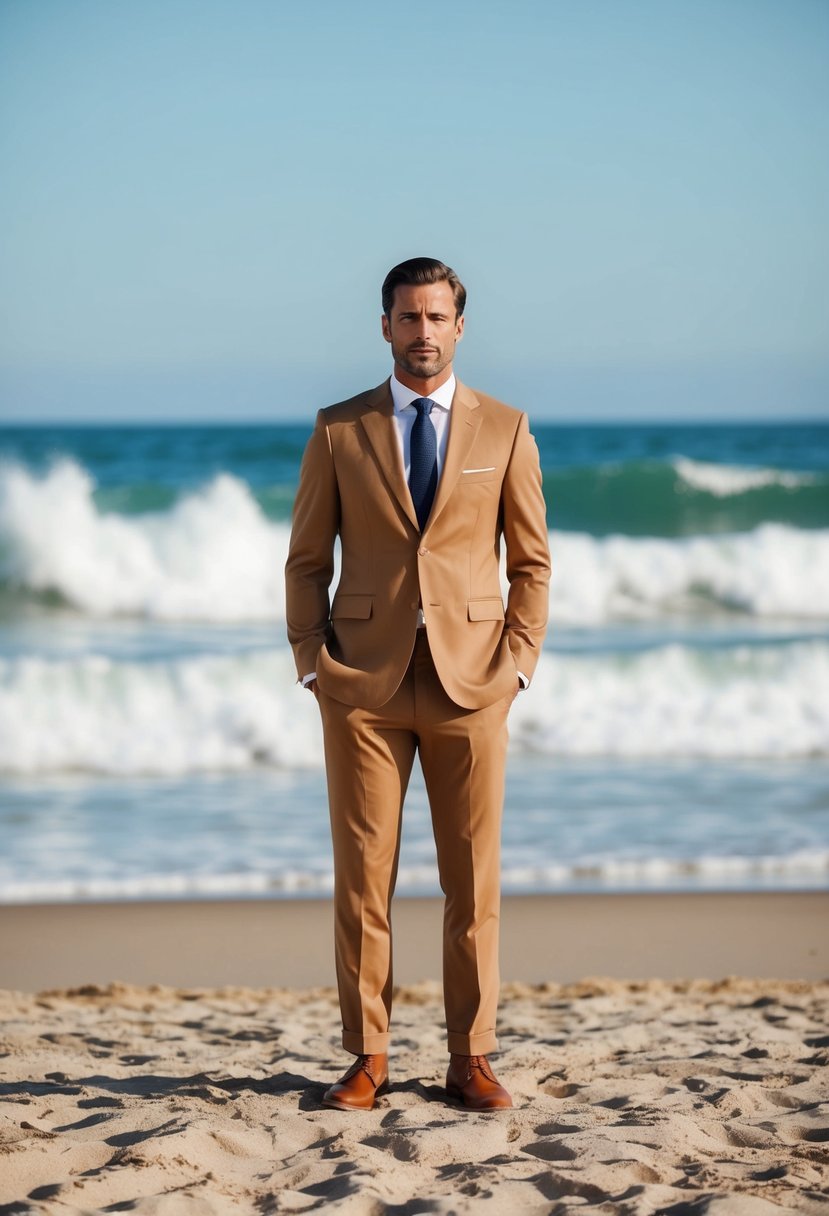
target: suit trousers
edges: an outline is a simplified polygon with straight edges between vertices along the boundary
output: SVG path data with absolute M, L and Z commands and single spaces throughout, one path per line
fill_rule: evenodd
M 388 1046 L 393 987 L 391 905 L 397 875 L 403 804 L 414 759 L 418 751 L 429 799 L 441 887 L 445 896 L 443 930 L 443 988 L 449 1052 L 481 1055 L 497 1049 L 495 1030 L 499 985 L 500 845 L 509 710 L 514 692 L 483 709 L 467 710 L 450 701 L 436 674 L 425 629 L 420 629 L 405 677 L 390 701 L 376 709 L 354 708 L 316 689 L 323 727 L 335 874 L 335 961 L 345 1049 L 355 1054 L 386 1052 Z

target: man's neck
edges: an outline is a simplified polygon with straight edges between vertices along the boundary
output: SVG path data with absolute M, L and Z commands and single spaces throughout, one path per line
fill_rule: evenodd
M 394 373 L 397 380 L 402 384 L 423 397 L 428 397 L 437 389 L 451 378 L 454 370 L 451 363 L 434 377 L 422 378 L 411 375 L 395 363 L 394 368 Z

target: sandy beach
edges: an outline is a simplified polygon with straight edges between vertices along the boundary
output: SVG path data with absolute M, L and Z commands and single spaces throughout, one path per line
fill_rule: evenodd
M 336 997 L 332 986 L 301 978 L 329 967 L 326 902 L 7 907 L 0 910 L 3 976 L 0 1105 L 0 1213 L 272 1213 L 331 1209 L 351 1213 L 599 1213 L 686 1216 L 829 1212 L 829 982 L 824 937 L 829 893 L 751 895 L 552 897 L 505 902 L 505 960 L 497 1068 L 514 1095 L 515 1109 L 474 1116 L 445 1099 L 441 989 L 435 978 L 406 979 L 396 994 L 390 1092 L 372 1113 L 347 1114 L 320 1107 L 322 1090 L 343 1068 Z M 436 902 L 398 901 L 400 969 L 408 975 L 434 963 L 435 952 L 416 953 L 440 921 Z M 268 953 L 282 984 L 236 983 L 225 964 L 234 932 L 238 957 L 255 973 Z M 744 979 L 722 966 L 741 945 L 756 974 Z M 167 984 L 161 976 L 194 974 L 188 948 L 202 941 L 195 968 L 206 980 Z M 44 980 L 50 963 L 54 977 L 73 969 L 77 982 L 23 984 L 22 979 Z M 120 966 L 109 955 L 111 936 L 121 939 Z M 653 927 L 650 956 L 640 933 L 646 921 Z M 568 940 L 556 974 L 554 941 Z M 752 944 L 764 936 L 765 968 Z M 547 965 L 553 973 L 541 981 L 531 974 Z M 612 975 L 595 966 L 612 957 Z M 509 952 L 522 935 L 523 954 Z

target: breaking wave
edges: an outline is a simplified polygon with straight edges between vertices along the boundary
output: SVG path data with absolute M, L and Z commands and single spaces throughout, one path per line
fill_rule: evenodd
M 285 770 L 323 765 L 319 718 L 315 698 L 298 687 L 290 652 L 283 649 L 138 662 L 93 655 L 52 660 L 29 656 L 0 660 L 0 772 L 31 776 L 74 771 L 123 776 L 187 774 L 251 769 L 261 765 Z M 509 719 L 515 753 L 568 757 L 662 758 L 673 757 L 791 759 L 829 755 L 829 643 L 817 640 L 778 645 L 735 645 L 714 650 L 672 643 L 634 654 L 571 654 L 544 652 L 529 693 L 518 696 Z
M 91 476 L 73 460 L 61 459 L 40 477 L 17 464 L 0 467 L 0 597 L 8 602 L 34 600 L 98 618 L 124 616 L 163 621 L 242 622 L 285 620 L 283 572 L 290 525 L 270 519 L 245 482 L 222 472 L 198 490 L 183 495 L 164 510 L 132 515 L 105 510 L 97 504 Z M 805 529 L 769 522 L 745 532 L 674 537 L 592 534 L 554 530 L 550 535 L 553 569 L 550 608 L 553 622 L 594 624 L 623 619 L 649 619 L 681 613 L 741 613 L 756 617 L 829 619 L 829 529 Z

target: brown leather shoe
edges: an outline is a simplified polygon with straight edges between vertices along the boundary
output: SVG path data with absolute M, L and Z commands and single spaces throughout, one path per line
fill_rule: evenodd
M 388 1091 L 388 1070 L 386 1054 L 367 1054 L 358 1056 L 352 1065 L 340 1079 L 325 1091 L 322 1101 L 326 1106 L 342 1110 L 372 1110 L 377 1096 Z
M 489 1110 L 511 1108 L 513 1104 L 510 1094 L 497 1080 L 486 1057 L 482 1055 L 464 1055 L 452 1053 L 447 1074 L 446 1089 L 449 1096 L 460 1099 L 465 1107 L 472 1110 Z

